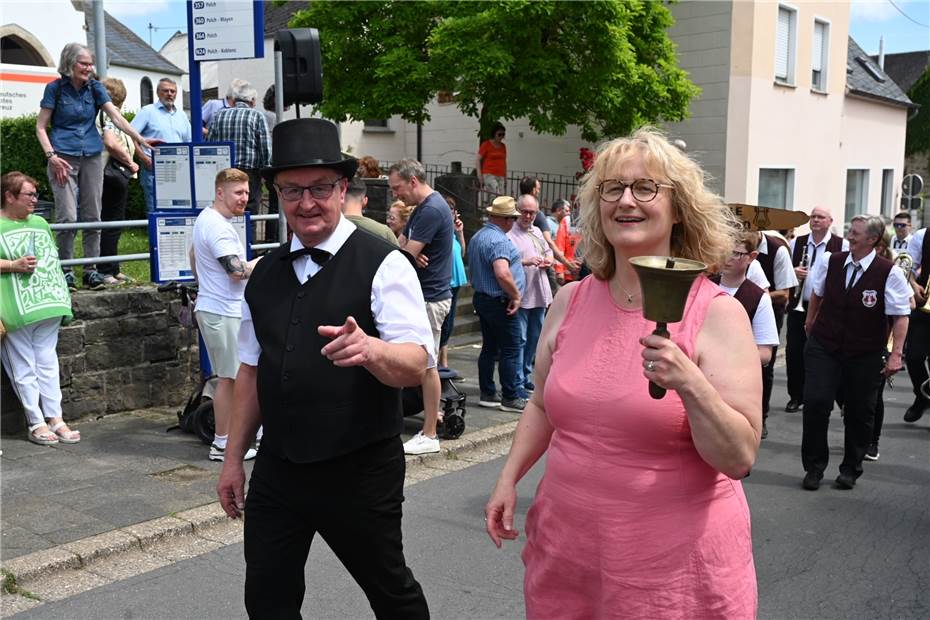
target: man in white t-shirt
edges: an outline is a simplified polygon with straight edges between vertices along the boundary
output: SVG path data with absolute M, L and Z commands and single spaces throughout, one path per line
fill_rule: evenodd
M 215 181 L 215 200 L 212 206 L 204 209 L 198 216 L 193 231 L 193 241 L 190 251 L 190 262 L 199 286 L 195 314 L 208 354 L 213 371 L 218 379 L 213 401 L 215 424 L 215 436 L 209 452 L 209 460 L 223 461 L 228 433 L 228 423 L 232 407 L 233 385 L 239 365 L 238 352 L 238 335 L 241 318 L 241 308 L 246 282 L 257 259 L 247 263 L 245 249 L 231 219 L 243 215 L 249 199 L 249 179 L 247 174 L 237 169 L 230 168 L 218 172 Z M 248 449 L 244 458 L 248 461 L 256 456 L 255 449 Z

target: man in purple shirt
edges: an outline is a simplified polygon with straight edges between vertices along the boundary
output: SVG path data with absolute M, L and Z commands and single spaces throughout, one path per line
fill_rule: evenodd
M 521 377 L 525 391 L 529 392 L 535 389 L 531 376 L 534 365 L 536 348 L 543 324 L 546 310 L 552 300 L 552 293 L 546 270 L 552 264 L 553 256 L 540 229 L 533 223 L 539 212 L 538 200 L 532 194 L 522 194 L 517 201 L 517 210 L 519 214 L 517 225 L 511 228 L 507 235 L 520 253 L 526 277 L 525 289 L 517 315 L 520 324 L 522 356 Z

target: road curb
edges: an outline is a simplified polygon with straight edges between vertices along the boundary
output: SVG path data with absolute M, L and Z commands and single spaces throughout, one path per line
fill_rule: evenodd
M 32 553 L 3 562 L 2 568 L 14 578 L 17 585 L 28 590 L 28 584 L 37 580 L 53 579 L 64 572 L 83 569 L 99 561 L 146 550 L 169 539 L 201 535 L 225 522 L 227 518 L 219 502 L 204 505 Z M 466 460 L 469 454 L 490 450 L 502 450 L 509 445 L 517 425 L 517 420 L 468 433 L 455 440 L 444 440 L 439 453 L 407 457 L 407 483 L 412 484 L 445 472 L 447 461 Z

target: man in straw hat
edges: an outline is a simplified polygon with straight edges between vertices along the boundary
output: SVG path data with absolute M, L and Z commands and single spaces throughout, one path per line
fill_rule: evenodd
M 245 602 L 250 618 L 299 618 L 304 592 L 304 569 L 312 538 L 318 531 L 366 594 L 376 617 L 427 618 L 429 614 L 423 592 L 404 561 L 401 526 L 405 463 L 400 435 L 403 425 L 400 387 L 419 385 L 430 360 L 433 341 L 416 272 L 406 258 L 388 242 L 360 231 L 340 213 L 349 181 L 357 170 L 357 160 L 342 156 L 336 127 L 329 121 L 310 118 L 282 122 L 274 128 L 272 164 L 262 174 L 274 187 L 294 238 L 259 261 L 246 288 L 240 337 L 240 367 L 235 386 L 235 405 L 224 466 L 217 489 L 223 508 L 232 519 L 248 512 L 244 533 L 246 567 Z M 250 482 L 248 500 L 244 501 L 244 471 L 240 459 L 260 423 L 264 425 L 263 440 Z
M 482 336 L 482 348 L 478 360 L 480 395 L 479 406 L 519 412 L 524 409 L 528 396 L 521 382 L 522 355 L 520 322 L 517 315 L 525 286 L 525 276 L 520 253 L 507 236 L 519 216 L 513 197 L 500 196 L 486 209 L 488 220 L 469 242 L 467 253 L 469 257 L 474 294 L 473 305 L 479 317 Z M 493 376 L 495 362 L 499 359 L 498 370 L 502 394 L 498 395 Z

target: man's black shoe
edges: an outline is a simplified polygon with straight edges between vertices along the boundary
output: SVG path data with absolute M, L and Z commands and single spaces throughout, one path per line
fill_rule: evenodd
M 802 487 L 806 490 L 815 491 L 819 489 L 823 475 L 815 472 L 807 472 L 802 482 Z
M 916 403 L 914 403 L 907 409 L 905 413 L 903 418 L 905 422 L 912 423 L 917 421 L 923 416 L 924 412 L 924 407 Z
M 785 411 L 791 413 L 799 411 L 801 407 L 801 402 L 791 399 L 785 407 Z
M 765 419 L 763 419 L 763 423 L 761 433 L 761 439 L 766 439 L 768 435 L 767 425 Z
M 853 475 L 845 473 L 840 473 L 835 481 L 837 488 L 847 490 L 852 489 L 856 483 L 856 479 Z
M 874 442 L 869 444 L 864 459 L 870 461 L 877 461 L 879 458 L 878 443 Z

